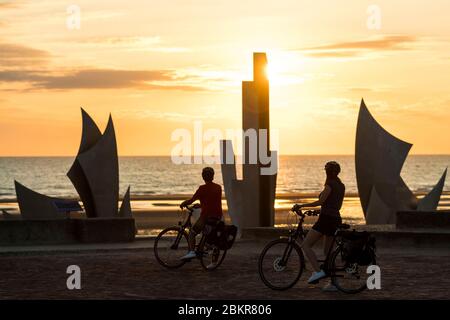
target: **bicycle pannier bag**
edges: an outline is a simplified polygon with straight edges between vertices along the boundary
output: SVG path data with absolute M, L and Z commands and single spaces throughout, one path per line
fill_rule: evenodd
M 359 256 L 357 260 L 358 264 L 362 266 L 366 266 L 369 265 L 375 261 L 375 253 L 376 249 L 375 242 L 375 238 L 371 236 L 370 235 L 365 246 L 363 250 Z
M 224 221 L 220 221 L 215 223 L 215 225 L 210 224 L 205 226 L 205 228 L 204 232 L 206 236 L 206 242 L 209 244 L 213 245 L 217 245 L 220 240 L 220 235 L 223 231 L 225 227 Z
M 233 245 L 236 238 L 237 232 L 237 227 L 234 225 L 230 225 L 225 227 L 226 243 L 227 249 L 230 249 Z
M 217 243 L 216 243 L 220 250 L 227 250 L 231 248 L 235 240 L 237 232 L 237 227 L 233 225 L 224 225 L 224 228 L 218 232 L 218 239 Z
M 367 232 L 360 232 L 353 231 L 349 232 L 341 232 L 342 240 L 342 256 L 344 260 L 350 263 L 357 263 L 361 265 L 367 265 L 371 263 L 374 259 L 375 251 L 375 239 Z

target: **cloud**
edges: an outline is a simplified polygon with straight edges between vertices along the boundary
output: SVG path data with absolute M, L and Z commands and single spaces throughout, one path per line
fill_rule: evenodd
M 148 90 L 171 90 L 192 91 L 221 90 L 226 79 L 220 79 L 208 73 L 204 74 L 193 68 L 170 70 L 126 70 L 95 67 L 51 68 L 51 59 L 53 55 L 46 51 L 18 44 L 0 42 L 0 83 L 16 83 L 18 86 L 9 86 L 1 91 L 39 90 L 43 89 L 54 90 L 93 89 L 117 89 L 128 88 Z M 159 43 L 158 38 L 136 38 L 119 37 L 106 39 L 92 38 L 90 43 L 107 41 L 105 43 L 123 45 L 129 42 L 136 42 Z M 169 48 L 156 47 L 155 50 L 174 50 Z
M 415 37 L 403 35 L 396 36 L 385 36 L 378 39 L 359 41 L 343 42 L 337 43 L 321 46 L 309 48 L 308 50 L 319 50 L 342 49 L 358 49 L 381 50 L 405 50 L 406 48 L 404 44 L 413 42 L 417 40 Z
M 0 66 L 10 67 L 13 66 L 18 66 L 42 64 L 50 57 L 50 54 L 46 51 L 41 50 L 17 44 L 4 43 L 0 43 Z
M 139 44 L 153 45 L 161 42 L 161 41 L 159 36 L 148 37 L 128 36 L 105 36 L 103 37 L 92 37 L 77 39 L 78 44 L 79 43 L 105 44 L 121 45 Z
M 106 36 L 104 37 L 94 37 L 75 39 L 77 44 L 90 45 L 94 46 L 98 49 L 98 45 L 107 48 L 121 49 L 126 51 L 139 52 L 149 52 L 172 53 L 183 53 L 192 51 L 190 48 L 174 46 L 163 45 L 160 36 L 152 36 L 150 37 L 146 36 L 142 37 L 138 36 Z M 67 38 L 62 40 L 66 42 Z
M 359 87 L 351 87 L 347 89 L 349 90 L 348 91 L 356 93 L 363 93 L 371 92 L 375 91 L 371 88 Z
M 407 104 L 402 105 L 396 108 L 398 109 L 406 114 L 412 115 L 413 114 L 422 117 L 432 119 L 440 120 L 444 119 L 448 117 L 450 113 L 450 95 L 444 95 L 446 96 L 434 97 L 425 97 L 420 100 L 413 103 Z
M 371 52 L 389 51 L 410 50 L 414 48 L 410 45 L 418 41 L 416 37 L 405 35 L 388 35 L 367 40 L 351 41 L 334 43 L 320 46 L 308 47 L 296 51 L 302 51 L 305 55 L 318 58 L 339 58 L 358 57 Z
M 305 55 L 310 57 L 319 58 L 342 58 L 355 57 L 360 56 L 360 53 L 355 51 L 349 51 L 345 50 L 347 51 L 316 51 L 306 52 Z
M 357 94 L 369 94 L 367 93 L 376 94 L 384 94 L 382 95 L 388 94 L 392 94 L 402 89 L 399 87 L 394 87 L 385 85 L 381 85 L 381 86 L 363 87 L 365 86 L 359 87 L 350 87 L 345 91 Z
M 146 119 L 151 118 L 151 119 L 175 122 L 181 122 L 185 123 L 188 121 L 196 121 L 200 120 L 205 121 L 209 121 L 222 120 L 228 116 L 227 111 L 214 105 L 208 105 L 204 106 L 196 106 L 190 109 L 189 114 L 171 111 L 167 111 L 163 108 L 143 106 L 128 108 L 122 108 L 119 110 L 113 112 L 121 117 L 137 119 Z
M 14 8 L 18 7 L 21 1 L 2 1 L 4 0 L 0 1 L 0 9 L 3 9 Z
M 20 58 L 29 57 L 33 58 L 38 57 L 42 58 L 43 57 L 48 57 L 49 55 L 46 51 L 35 49 L 28 47 L 20 45 L 3 43 L 0 43 L 0 57 L 8 59 L 13 58 Z
M 129 88 L 151 90 L 170 90 L 197 91 L 208 90 L 203 87 L 190 85 L 185 82 L 190 80 L 188 77 L 178 77 L 174 71 L 168 70 L 153 70 L 149 71 L 143 70 L 126 70 L 104 69 L 85 69 L 81 70 L 70 71 L 63 74 L 57 74 L 47 71 L 0 70 L 0 83 L 4 82 L 16 82 L 29 83 L 32 89 L 57 89 L 62 90 L 85 89 L 118 89 Z

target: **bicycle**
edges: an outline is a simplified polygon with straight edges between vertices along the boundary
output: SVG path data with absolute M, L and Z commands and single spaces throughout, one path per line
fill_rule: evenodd
M 165 229 L 159 233 L 155 240 L 154 247 L 154 253 L 157 260 L 161 265 L 169 269 L 175 269 L 181 267 L 192 259 L 184 260 L 180 260 L 180 258 L 183 254 L 184 251 L 188 252 L 189 248 L 188 233 L 191 232 L 192 226 L 191 218 L 195 209 L 199 208 L 198 204 L 186 207 L 188 214 L 185 221 L 179 221 L 178 226 L 173 226 Z M 206 270 L 211 271 L 217 269 L 222 263 L 226 255 L 227 250 L 222 250 L 215 244 L 208 243 L 206 234 L 204 229 L 199 243 L 196 247 L 197 256 L 196 258 L 200 259 L 201 266 Z M 213 225 L 207 224 L 205 227 L 206 231 L 212 232 L 214 227 Z
M 297 240 L 303 240 L 307 233 L 303 228 L 303 223 L 306 216 L 318 216 L 321 212 L 317 210 L 310 210 L 303 212 L 299 209 L 294 212 L 299 216 L 299 220 L 296 230 L 289 230 L 289 236 L 275 240 L 266 245 L 259 257 L 258 266 L 259 275 L 266 286 L 274 290 L 286 290 L 292 288 L 299 280 L 305 268 L 305 260 L 302 249 Z M 322 263 L 321 268 L 325 271 L 326 275 L 331 278 L 332 283 L 341 291 L 347 293 L 359 293 L 367 288 L 367 279 L 363 279 L 362 275 L 367 275 L 365 271 L 361 273 L 359 262 L 348 262 L 344 250 L 342 234 L 344 230 L 350 229 L 349 224 L 340 224 L 334 235 L 332 244 L 326 256 L 325 260 L 317 260 Z M 370 261 L 367 265 L 377 264 L 375 254 L 370 256 Z M 336 249 L 332 249 L 336 243 Z

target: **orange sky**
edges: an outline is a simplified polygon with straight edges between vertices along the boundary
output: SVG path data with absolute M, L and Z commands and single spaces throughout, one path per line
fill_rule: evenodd
M 81 131 L 80 107 L 84 107 L 103 129 L 111 111 L 115 124 L 120 155 L 168 155 L 175 143 L 170 140 L 172 131 L 178 128 L 193 129 L 193 121 L 202 121 L 204 128 L 241 128 L 241 80 L 251 80 L 252 51 L 267 51 L 270 68 L 271 96 L 271 128 L 279 130 L 281 154 L 353 154 L 355 131 L 359 103 L 362 96 L 373 114 L 388 131 L 414 145 L 412 154 L 450 154 L 450 21 L 447 16 L 450 6 L 449 0 L 422 1 L 416 0 L 376 1 L 381 14 L 380 29 L 367 27 L 375 16 L 369 7 L 374 1 L 355 0 L 335 1 L 263 1 L 157 0 L 101 1 L 73 0 L 80 10 L 80 29 L 67 28 L 67 19 L 71 18 L 67 1 L 0 1 L 0 156 L 51 155 L 76 155 Z

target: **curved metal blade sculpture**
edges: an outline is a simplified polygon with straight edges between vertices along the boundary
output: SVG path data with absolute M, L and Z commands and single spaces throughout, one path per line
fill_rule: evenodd
M 412 145 L 395 137 L 388 132 L 375 120 L 362 99 L 360 108 L 357 127 L 355 156 L 356 176 L 360 200 L 367 224 L 391 224 L 395 223 L 396 212 L 404 210 L 436 210 L 444 187 L 447 170 L 445 170 L 439 182 L 427 196 L 420 200 L 414 195 L 400 176 L 402 168 Z
M 87 218 L 104 217 L 102 218 L 127 217 L 131 217 L 130 194 L 129 187 L 123 200 L 119 213 L 118 209 L 119 193 L 119 170 L 116 139 L 113 122 L 110 115 L 107 126 L 103 134 L 89 115 L 81 107 L 82 119 L 82 135 L 79 150 L 74 162 L 67 174 L 78 193 L 83 203 Z M 51 219 L 60 217 L 54 205 L 55 201 L 63 201 L 65 200 L 48 197 L 35 192 L 25 187 L 19 183 L 15 181 L 17 198 L 23 219 Z
M 119 172 L 116 139 L 111 115 L 104 133 L 99 135 L 100 131 L 88 114 L 82 108 L 83 129 L 81 142 L 79 151 L 73 164 L 67 175 L 72 182 L 85 206 L 86 215 L 89 217 L 112 217 L 116 215 L 118 210 Z
M 62 199 L 60 199 L 49 197 L 34 191 L 26 187 L 20 183 L 14 180 L 17 199 L 19 206 L 22 218 L 26 220 L 40 220 L 53 219 L 64 218 L 64 216 L 59 213 L 54 203 Z

